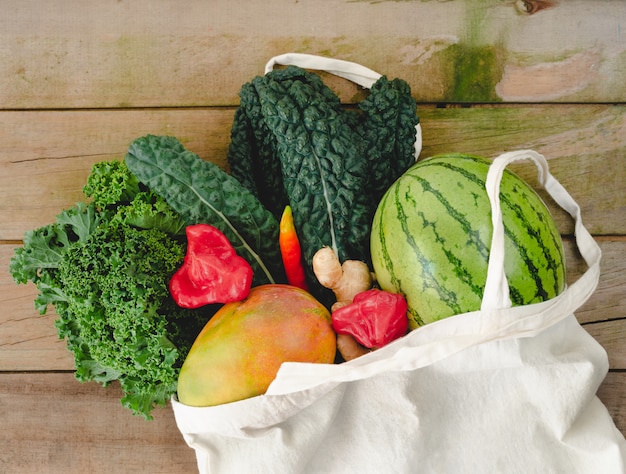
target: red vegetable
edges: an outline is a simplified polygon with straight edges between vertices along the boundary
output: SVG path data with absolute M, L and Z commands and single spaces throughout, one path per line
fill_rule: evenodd
M 249 263 L 237 254 L 227 237 L 218 228 L 205 224 L 198 224 L 185 227 L 188 242 L 186 255 L 182 266 L 171 278 L 169 283 L 170 293 L 178 305 L 185 308 L 195 308 L 214 303 L 228 303 L 244 299 L 250 291 L 253 275 L 253 271 Z
M 295 228 L 291 207 L 287 205 L 284 210 L 280 221 L 279 230 L 279 245 L 288 283 L 308 291 L 303 263 L 300 243 Z
M 360 293 L 355 296 L 352 303 L 335 310 L 332 314 L 333 329 L 339 334 L 348 334 L 353 336 L 357 342 L 365 347 L 374 349 L 379 348 L 406 334 L 408 329 L 407 304 L 405 298 L 401 295 L 374 288 Z

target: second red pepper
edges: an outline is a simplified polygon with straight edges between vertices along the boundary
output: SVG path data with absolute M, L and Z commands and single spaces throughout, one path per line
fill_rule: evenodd
M 227 237 L 219 229 L 203 223 L 186 227 L 186 233 L 188 242 L 187 249 L 183 264 L 179 270 L 171 277 L 169 285 L 171 295 L 179 306 L 186 308 L 197 308 L 208 304 L 219 303 L 226 303 L 243 300 L 248 294 L 252 283 L 253 271 L 249 263 L 237 254 Z
M 352 303 L 335 310 L 332 314 L 332 322 L 334 330 L 339 334 L 350 334 L 364 347 L 374 349 L 379 348 L 406 334 L 408 328 L 407 305 L 405 298 L 401 295 L 374 288 L 360 293 L 355 296 Z

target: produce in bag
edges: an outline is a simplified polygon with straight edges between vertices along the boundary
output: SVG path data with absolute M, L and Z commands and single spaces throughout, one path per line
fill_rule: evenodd
M 296 67 L 290 67 L 255 79 L 241 88 L 241 105 L 235 115 L 228 158 L 232 177 L 247 187 L 280 222 L 279 244 L 288 282 L 302 288 L 310 289 L 314 296 L 328 306 L 351 302 L 354 294 L 371 288 L 372 280 L 369 266 L 369 232 L 372 216 L 379 198 L 390 183 L 415 160 L 416 127 L 420 122 L 415 112 L 416 104 L 405 81 L 377 77 L 368 98 L 360 104 L 358 113 L 346 110 L 332 91 L 324 85 L 317 75 Z M 323 246 L 332 252 L 339 268 L 337 281 L 319 280 L 313 274 L 312 257 Z M 219 388 L 212 387 L 216 394 L 204 394 L 213 403 Z M 188 382 L 190 378 L 182 369 L 181 380 Z M 334 290 L 332 299 L 322 288 Z M 152 185 L 164 192 L 168 192 L 152 180 Z M 181 400 L 186 398 L 186 390 L 182 388 Z M 358 276 L 358 282 L 353 281 L 350 275 Z M 246 330 L 237 335 L 246 338 Z M 254 364 L 255 356 L 247 363 Z M 181 210 L 175 202 L 172 207 Z M 237 357 L 230 353 L 232 361 Z
M 312 267 L 312 259 L 319 249 L 326 246 L 331 248 L 341 261 L 356 260 L 370 264 L 369 236 L 372 217 L 379 199 L 390 184 L 415 161 L 416 128 L 420 122 L 416 112 L 416 103 L 406 82 L 400 79 L 391 80 L 379 75 L 373 81 L 369 95 L 358 106 L 358 110 L 348 110 L 330 88 L 325 85 L 319 75 L 296 66 L 289 66 L 284 69 L 270 71 L 243 85 L 240 92 L 240 105 L 235 114 L 228 154 L 228 161 L 232 176 L 255 195 L 278 220 L 287 205 L 292 209 L 294 225 L 300 240 L 309 291 L 327 306 L 333 303 L 333 295 L 316 280 Z
M 484 189 L 490 161 L 481 157 L 453 153 L 422 160 L 415 164 L 389 188 L 379 203 L 372 225 L 371 250 L 374 269 L 380 288 L 404 295 L 407 300 L 411 329 L 446 317 L 480 309 L 486 280 L 492 230 L 490 204 Z M 505 169 L 500 187 L 506 250 L 505 268 L 512 304 L 519 306 L 546 301 L 560 294 L 565 288 L 565 261 L 562 240 L 549 210 L 535 191 L 513 172 Z
M 485 188 L 490 204 L 493 232 L 484 293 L 480 309 L 428 324 L 366 355 L 342 364 L 284 363 L 264 396 L 211 407 L 191 407 L 172 400 L 177 424 L 188 445 L 195 450 L 199 472 L 421 472 L 540 472 L 622 472 L 626 443 L 595 393 L 609 368 L 606 353 L 577 321 L 573 313 L 592 295 L 599 278 L 600 249 L 581 222 L 580 208 L 549 172 L 545 158 L 529 150 L 501 155 L 490 166 Z M 540 184 L 575 220 L 575 241 L 588 266 L 583 275 L 556 297 L 536 304 L 510 306 L 505 273 L 505 235 L 499 197 L 500 177 L 503 169 L 510 161 L 532 158 L 540 169 Z

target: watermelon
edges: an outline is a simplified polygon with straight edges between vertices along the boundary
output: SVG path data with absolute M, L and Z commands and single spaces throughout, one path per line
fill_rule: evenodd
M 411 329 L 447 317 L 480 309 L 486 278 L 492 231 L 490 204 L 485 188 L 485 182 L 490 163 L 489 159 L 463 154 L 444 154 L 417 162 L 393 183 L 383 196 L 374 215 L 370 243 L 373 269 L 381 289 L 405 295 Z M 557 295 L 565 289 L 565 260 L 561 236 L 547 207 L 535 191 L 517 175 L 507 169 L 502 177 L 500 195 L 505 235 L 505 271 L 509 285 L 512 305 L 524 305 L 545 301 Z

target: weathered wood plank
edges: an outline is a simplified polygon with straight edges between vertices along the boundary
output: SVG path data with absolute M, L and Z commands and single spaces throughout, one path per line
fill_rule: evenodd
M 0 243 L 0 371 L 73 370 L 74 366 L 73 355 L 66 349 L 64 340 L 59 339 L 54 323 L 56 315 L 52 307 L 44 317 L 36 311 L 34 304 L 36 289 L 32 283 L 25 285 L 17 285 L 12 279 L 8 271 L 9 261 L 13 254 L 13 246 Z
M 20 240 L 25 231 L 51 222 L 59 211 L 84 198 L 81 191 L 92 164 L 97 161 L 124 157 L 129 143 L 135 138 L 147 133 L 175 135 L 190 149 L 204 158 L 225 166 L 234 109 L 228 108 L 190 109 L 51 111 L 0 111 L 0 240 Z M 568 105 L 475 108 L 446 108 L 420 107 L 419 112 L 422 123 L 424 144 L 422 157 L 452 151 L 471 153 L 492 157 L 502 152 L 522 148 L 531 148 L 545 154 L 550 161 L 553 173 L 581 205 L 586 225 L 595 234 L 626 234 L 626 126 L 626 107 L 607 105 L 572 106 Z M 571 233 L 571 219 L 560 212 L 554 212 L 563 233 Z M 530 164 L 515 168 L 532 183 L 536 173 Z
M 132 415 L 119 404 L 120 393 L 116 384 L 106 389 L 94 383 L 80 384 L 69 374 L 0 374 L 0 398 L 3 408 L 0 412 L 0 442 L 3 447 L 0 451 L 0 471 L 7 474 L 49 473 L 80 474 L 87 472 L 95 474 L 114 472 L 187 473 L 196 471 L 194 452 L 184 442 L 177 428 L 170 407 L 154 411 L 155 420 L 149 422 Z M 623 402 L 626 392 L 626 372 L 610 372 L 597 393 L 607 408 L 617 427 L 622 433 L 626 432 L 626 412 Z
M 622 236 L 613 238 L 596 238 L 602 251 L 601 271 L 599 284 L 591 300 L 576 313 L 580 323 L 608 321 L 613 319 L 626 318 L 626 283 L 625 279 L 626 271 L 626 238 Z M 574 250 L 570 245 L 565 246 L 568 265 L 567 269 L 569 277 L 573 278 L 582 273 L 585 265 L 581 258 L 574 254 Z M 616 341 L 616 348 L 620 343 Z
M 9 112 L 0 113 L 0 239 L 9 240 L 20 239 L 25 230 L 32 229 L 51 222 L 60 211 L 85 199 L 82 190 L 93 162 L 114 159 L 123 159 L 130 143 L 133 139 L 146 134 L 173 135 L 180 139 L 189 149 L 214 162 L 224 166 L 234 110 L 182 109 L 117 111 Z
M 246 2 L 245 8 L 234 8 L 229 0 L 185 2 L 184 8 L 172 0 L 155 3 L 145 0 L 130 2 L 65 0 L 48 9 L 36 1 L 6 2 L 0 21 L 2 44 L 0 51 L 0 104 L 5 108 L 60 108 L 236 105 L 239 85 L 260 73 L 269 57 L 291 51 L 326 55 L 359 62 L 386 75 L 407 79 L 421 102 L 461 101 L 466 102 L 522 101 L 603 102 L 623 101 L 626 96 L 626 34 L 621 26 L 626 21 L 626 8 L 621 0 L 542 2 L 550 7 L 525 13 L 520 5 L 535 5 L 541 2 L 465 1 L 348 2 L 341 0 L 325 0 L 321 2 L 295 2 L 288 0 Z
M 626 405 L 623 400 L 626 400 L 626 372 L 609 372 L 599 389 L 597 394 L 600 399 L 606 406 L 618 429 L 624 434 L 626 434 Z
M 608 354 L 610 367 L 617 367 L 622 368 L 626 367 L 626 351 L 623 349 L 626 338 L 626 317 L 623 311 L 619 319 L 584 325 L 585 329 L 604 347 Z
M 16 285 L 7 272 L 0 272 L 0 367 L 0 371 L 45 370 L 73 370 L 73 359 L 66 349 L 63 341 L 58 340 L 54 326 L 55 313 L 52 307 L 46 316 L 40 316 L 35 310 L 33 303 L 36 292 L 33 285 Z M 626 298 L 623 290 L 626 286 L 626 263 L 623 257 L 626 253 L 626 239 L 615 240 L 601 239 L 600 243 L 603 253 L 603 269 L 598 287 L 587 303 L 576 312 L 578 319 L 586 328 L 605 348 L 609 354 L 612 369 L 626 369 L 626 346 L 622 343 L 626 335 Z M 566 240 L 569 282 L 573 282 L 584 268 L 584 264 L 574 251 L 571 240 Z M 7 268 L 15 245 L 0 245 L 0 268 Z
M 70 374 L 59 373 L 19 374 L 1 373 L 0 378 L 0 424 L 3 428 L 0 432 L 0 471 L 7 474 L 46 473 L 105 473 L 112 472 L 189 473 L 197 471 L 194 451 L 186 445 L 176 426 L 171 408 L 155 409 L 154 420 L 148 421 L 133 415 L 120 404 L 121 393 L 116 383 L 105 389 L 95 383 L 80 383 Z

